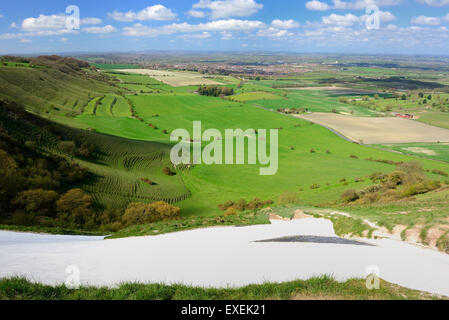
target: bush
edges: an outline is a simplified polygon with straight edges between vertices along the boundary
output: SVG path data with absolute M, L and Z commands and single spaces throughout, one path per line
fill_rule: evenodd
M 318 184 L 312 184 L 310 187 L 310 189 L 314 190 L 315 189 L 319 189 L 321 186 Z
M 22 209 L 23 209 L 28 213 L 35 213 L 40 215 L 53 216 L 55 212 L 55 203 L 58 198 L 58 194 L 54 191 L 50 191 L 41 189 L 36 189 L 32 190 L 21 192 L 13 199 L 12 204 L 17 206 Z
M 415 196 L 413 195 L 423 194 L 436 189 L 440 188 L 441 185 L 439 181 L 425 181 L 423 182 L 417 183 L 410 186 L 403 192 L 403 196 L 406 197 Z
M 224 204 L 220 204 L 219 203 L 218 208 L 223 211 L 227 211 L 229 208 L 233 208 L 237 210 L 238 211 L 244 211 L 251 210 L 260 209 L 268 205 L 274 204 L 272 200 L 268 200 L 262 201 L 258 198 L 254 198 L 253 200 L 248 203 L 245 199 L 240 199 L 240 200 L 236 202 L 227 200 Z
M 353 202 L 359 199 L 360 197 L 356 190 L 351 189 L 346 191 L 341 195 L 341 200 L 342 198 L 343 202 L 348 203 Z
M 56 207 L 58 214 L 58 218 L 64 226 L 76 226 L 81 227 L 88 223 L 92 223 L 95 218 L 95 213 L 92 208 L 93 204 L 93 200 L 90 196 L 80 189 L 71 189 L 60 198 L 56 203 Z
M 293 192 L 285 192 L 279 196 L 278 200 L 278 204 L 284 205 L 285 204 L 295 204 L 299 202 L 300 200 L 299 196 L 297 193 Z
M 172 176 L 176 175 L 176 173 L 175 173 L 168 167 L 164 167 L 162 170 L 162 171 L 165 175 Z
M 238 213 L 236 209 L 232 207 L 229 208 L 225 211 L 224 216 L 230 216 L 237 215 Z
M 198 92 L 200 95 L 216 97 L 223 96 L 229 96 L 234 94 L 234 89 L 232 88 L 227 87 L 209 86 L 201 86 L 198 88 Z
M 77 149 L 76 144 L 72 141 L 62 141 L 58 143 L 58 147 L 62 152 L 72 156 L 75 156 L 77 153 Z
M 162 201 L 161 201 L 150 204 L 140 203 L 131 203 L 126 210 L 122 218 L 122 222 L 126 225 L 134 225 L 150 223 L 171 219 L 178 217 L 180 212 L 180 208 L 171 205 Z

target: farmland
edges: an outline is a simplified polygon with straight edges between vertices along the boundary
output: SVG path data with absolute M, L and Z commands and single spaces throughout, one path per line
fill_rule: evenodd
M 209 79 L 203 76 L 196 73 L 183 72 L 169 71 L 153 70 L 143 69 L 125 69 L 121 72 L 128 72 L 134 74 L 146 75 L 174 87 L 179 87 L 193 85 L 218 85 L 222 84 L 222 83 Z
M 242 198 L 249 200 L 255 197 L 275 200 L 285 192 L 297 192 L 301 189 L 300 197 L 304 203 L 315 204 L 337 200 L 342 192 L 348 188 L 366 186 L 364 182 L 339 183 L 342 178 L 352 181 L 377 171 L 389 171 L 395 169 L 388 165 L 364 160 L 370 158 L 383 158 L 395 161 L 408 161 L 407 157 L 361 146 L 345 141 L 326 129 L 302 120 L 271 112 L 260 108 L 250 100 L 246 102 L 233 101 L 238 95 L 229 100 L 202 96 L 192 93 L 190 87 L 179 88 L 173 93 L 168 92 L 129 95 L 128 99 L 133 103 L 136 114 L 140 117 L 140 121 L 128 116 L 116 117 L 93 116 L 89 110 L 75 120 L 95 129 L 99 132 L 134 139 L 153 141 L 170 144 L 168 133 L 180 127 L 192 131 L 192 121 L 201 120 L 203 129 L 216 128 L 222 131 L 227 128 L 280 128 L 280 156 L 279 171 L 277 175 L 268 177 L 258 176 L 258 167 L 248 165 L 234 166 L 211 166 L 201 165 L 180 174 L 187 189 L 192 192 L 192 197 L 178 203 L 184 215 L 215 215 L 219 213 L 217 205 L 228 200 L 236 200 Z M 427 162 L 426 167 L 446 167 L 446 165 Z M 261 88 L 259 83 L 250 83 L 248 87 Z M 313 184 L 320 185 L 318 189 L 310 189 Z M 257 98 L 258 92 L 246 96 Z M 281 100 L 286 99 L 280 95 L 275 95 Z M 357 155 L 358 159 L 351 158 L 350 155 Z M 314 102 L 308 101 L 309 105 L 313 106 Z M 244 185 L 238 181 L 245 181 Z
M 338 202 L 342 193 L 347 190 L 364 188 L 372 184 L 366 177 L 375 172 L 390 172 L 396 169 L 393 163 L 420 160 L 432 180 L 441 178 L 431 170 L 449 171 L 449 164 L 424 158 L 414 149 L 401 150 L 402 154 L 383 150 L 397 148 L 381 146 L 374 148 L 348 142 L 324 127 L 310 122 L 320 112 L 329 117 L 344 117 L 351 120 L 350 115 L 363 122 L 380 121 L 387 124 L 388 130 L 397 125 L 387 123 L 401 119 L 378 118 L 386 113 L 380 109 L 370 108 L 366 103 L 380 103 L 391 99 L 394 93 L 357 86 L 353 87 L 339 85 L 338 81 L 348 81 L 345 74 L 334 84 L 327 74 L 311 73 L 289 79 L 261 79 L 244 81 L 238 77 L 216 75 L 205 77 L 199 73 L 180 71 L 125 69 L 126 65 L 114 66 L 97 65 L 102 71 L 92 71 L 92 85 L 85 88 L 77 104 L 70 99 L 64 104 L 66 98 L 57 90 L 48 104 L 61 100 L 55 110 L 42 113 L 45 118 L 59 123 L 61 130 L 70 136 L 79 135 L 96 146 L 95 157 L 89 160 L 62 153 L 51 140 L 39 140 L 41 148 L 47 152 L 63 155 L 89 169 L 93 177 L 80 186 L 95 199 L 99 206 L 124 209 L 130 202 L 163 200 L 179 206 L 183 217 L 212 217 L 223 214 L 217 205 L 230 201 L 259 199 L 273 200 L 277 206 L 285 195 L 294 195 L 302 205 L 333 205 Z M 201 121 L 203 130 L 214 128 L 222 132 L 226 129 L 279 129 L 279 170 L 275 176 L 259 176 L 260 165 L 197 165 L 187 170 L 176 170 L 176 176 L 163 175 L 162 168 L 170 167 L 169 150 L 174 143 L 170 140 L 170 132 L 181 127 L 191 132 L 193 121 Z M 232 88 L 236 94 L 228 97 L 199 96 L 196 92 L 203 80 Z M 34 97 L 25 96 L 16 98 L 35 112 Z M 24 78 L 19 67 L 5 67 L 4 78 L 9 72 Z M 51 71 L 62 80 L 60 86 L 75 82 L 71 77 L 64 78 L 55 71 Z M 294 117 L 277 111 L 295 109 Z M 85 85 L 81 80 L 71 92 L 77 92 Z M 367 139 L 365 143 L 386 143 L 407 141 L 371 141 Z M 446 153 L 440 149 L 437 158 L 443 161 Z M 445 141 L 444 137 L 434 136 L 431 141 Z M 64 114 L 66 105 L 70 105 L 70 117 Z M 18 130 L 11 130 L 18 136 L 25 138 Z M 38 132 L 35 127 L 25 132 Z M 149 186 L 147 179 L 155 183 Z M 31 69 L 37 73 L 41 69 Z M 403 120 L 408 124 L 414 122 Z
M 408 120 L 399 118 L 391 118 L 387 117 L 375 118 L 352 117 L 350 116 L 324 113 L 316 113 L 309 115 L 298 116 L 305 120 L 312 121 L 333 129 L 347 137 L 353 141 L 368 144 L 398 143 L 417 142 L 449 142 L 449 131 L 447 130 Z

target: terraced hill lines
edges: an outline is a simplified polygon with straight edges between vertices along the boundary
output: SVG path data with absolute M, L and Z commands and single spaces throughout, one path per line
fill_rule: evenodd
M 86 105 L 93 97 L 113 92 L 117 89 L 104 82 L 96 81 L 96 74 L 88 72 L 78 75 L 69 74 L 47 67 L 38 68 L 18 67 L 2 67 L 0 70 L 0 97 L 9 101 L 14 101 L 23 105 L 30 111 L 44 115 L 50 114 L 62 116 L 76 112 L 80 112 L 82 107 Z
M 84 110 L 84 115 L 92 115 L 102 117 L 126 117 L 130 116 L 130 108 L 128 103 L 124 97 L 117 95 L 109 94 L 104 96 L 95 98 L 90 101 L 87 106 Z
M 170 176 L 163 174 L 162 168 L 171 166 L 169 155 L 169 146 L 158 143 L 127 139 L 88 131 L 75 129 L 51 123 L 46 120 L 36 118 L 30 115 L 30 121 L 20 120 L 13 116 L 0 119 L 0 124 L 18 139 L 22 141 L 34 141 L 39 149 L 47 153 L 59 155 L 70 159 L 89 169 L 91 174 L 89 180 L 80 187 L 92 195 L 99 205 L 116 209 L 125 207 L 132 201 L 149 202 L 161 200 L 171 203 L 176 203 L 190 197 L 191 193 L 184 185 L 180 175 Z M 61 138 L 65 141 L 80 140 L 96 147 L 92 157 L 85 159 L 67 154 L 60 146 Z M 155 183 L 151 185 L 144 180 L 150 180 Z M 111 100 L 116 98 L 110 96 Z

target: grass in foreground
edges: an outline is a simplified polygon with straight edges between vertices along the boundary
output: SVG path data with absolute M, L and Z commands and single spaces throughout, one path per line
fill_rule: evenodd
M 419 291 L 407 289 L 381 280 L 379 290 L 367 290 L 365 279 L 352 279 L 341 283 L 328 276 L 320 277 L 283 283 L 267 283 L 259 285 L 251 285 L 241 288 L 229 289 L 203 288 L 180 285 L 147 284 L 127 283 L 111 289 L 107 288 L 83 287 L 77 290 L 68 289 L 64 285 L 52 286 L 32 283 L 22 278 L 12 278 L 0 280 L 0 300 L 369 300 L 418 300 L 445 299 L 442 297 Z

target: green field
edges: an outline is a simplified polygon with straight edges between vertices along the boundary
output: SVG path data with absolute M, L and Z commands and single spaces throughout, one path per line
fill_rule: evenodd
M 336 94 L 332 91 L 316 90 L 318 91 L 306 90 L 286 90 L 274 89 L 269 86 L 273 81 L 255 81 L 247 84 L 237 91 L 242 93 L 232 97 L 232 99 L 249 103 L 266 108 L 276 110 L 282 108 L 290 108 L 303 109 L 312 112 L 336 112 L 346 114 L 352 114 L 356 116 L 375 116 L 379 114 L 365 107 L 346 104 L 339 102 L 339 98 L 345 94 Z M 264 91 L 256 91 L 261 89 L 262 87 Z
M 433 161 L 413 152 L 404 155 L 375 148 L 359 145 L 346 141 L 324 128 L 300 119 L 274 112 L 279 108 L 302 108 L 312 111 L 350 113 L 357 115 L 372 116 L 378 114 L 365 106 L 340 103 L 341 95 L 331 91 L 317 91 L 276 89 L 276 85 L 295 84 L 295 79 L 250 81 L 238 86 L 239 78 L 231 86 L 237 91 L 235 96 L 220 98 L 197 95 L 195 86 L 173 88 L 147 76 L 125 74 L 113 71 L 105 72 L 116 81 L 99 82 L 97 73 L 89 82 L 93 85 L 83 91 L 85 82 L 54 71 L 54 78 L 61 78 L 60 83 L 48 95 L 47 100 L 68 99 L 71 105 L 73 99 L 56 89 L 69 86 L 69 93 L 79 97 L 80 102 L 69 109 L 77 112 L 71 117 L 66 117 L 60 112 L 49 113 L 45 116 L 62 124 L 60 137 L 79 135 L 97 146 L 94 159 L 73 159 L 91 171 L 92 178 L 82 186 L 101 206 L 122 209 L 131 202 L 163 200 L 181 207 L 183 216 L 201 216 L 210 217 L 223 214 L 217 206 L 229 200 L 236 201 L 240 199 L 251 200 L 256 197 L 277 202 L 280 196 L 286 193 L 293 193 L 299 196 L 301 205 L 328 205 L 337 203 L 342 193 L 349 189 L 361 189 L 372 183 L 365 177 L 375 172 L 390 172 L 395 170 L 395 165 L 367 160 L 371 158 L 397 162 L 415 160 L 420 160 L 432 179 L 441 179 L 440 175 L 431 173 L 435 169 L 449 172 L 449 163 Z M 260 165 L 197 165 L 187 170 L 176 170 L 175 177 L 162 174 L 162 168 L 171 166 L 169 155 L 170 147 L 175 143 L 170 141 L 170 133 L 177 128 L 186 129 L 191 133 L 193 121 L 202 121 L 202 131 L 213 127 L 223 133 L 225 129 L 279 129 L 279 161 L 277 174 L 272 176 L 259 176 Z M 23 129 L 18 122 L 15 127 L 10 121 L 9 128 L 24 141 L 33 137 L 40 137 L 36 140 L 44 151 L 65 156 L 55 145 L 55 136 L 41 136 L 37 127 Z M 26 105 L 33 106 L 39 93 L 34 87 L 32 96 L 18 97 L 26 100 Z M 19 76 L 25 79 L 25 74 L 10 70 L 0 76 Z M 318 74 L 309 74 L 302 82 L 312 82 L 320 79 Z M 37 86 L 41 74 L 32 75 L 30 86 Z M 448 155 L 441 149 L 438 153 L 441 161 Z M 145 178 L 155 182 L 152 186 L 145 183 Z M 126 90 L 117 90 L 118 85 Z
M 444 128 L 449 129 L 449 113 L 445 112 L 445 113 L 433 111 L 424 111 L 426 112 L 422 112 L 418 113 L 419 118 L 418 121 L 426 123 L 432 125 Z
M 281 128 L 279 135 L 279 172 L 273 176 L 259 176 L 259 166 L 245 165 L 203 165 L 195 166 L 192 170 L 180 173 L 186 188 L 192 192 L 192 197 L 177 204 L 181 206 L 184 215 L 214 215 L 219 213 L 217 205 L 227 200 L 250 199 L 256 197 L 275 200 L 285 192 L 297 192 L 302 188 L 301 201 L 307 204 L 319 204 L 337 200 L 342 192 L 348 189 L 366 186 L 367 182 L 355 182 L 355 178 L 362 177 L 378 171 L 388 172 L 394 170 L 394 166 L 366 161 L 367 158 L 387 159 L 397 161 L 406 161 L 413 158 L 354 144 L 343 140 L 326 129 L 308 122 L 264 110 L 249 103 L 243 104 L 217 98 L 199 96 L 189 92 L 191 88 L 184 88 L 184 92 L 157 94 L 128 95 L 135 106 L 135 111 L 142 118 L 142 122 L 128 117 L 94 116 L 87 114 L 77 117 L 76 120 L 103 133 L 129 138 L 170 144 L 169 137 L 163 130 L 170 132 L 178 128 L 184 128 L 192 132 L 192 121 L 202 120 L 203 129 L 215 128 L 221 131 L 228 128 L 255 129 L 268 129 Z M 292 96 L 299 96 L 312 107 L 322 94 L 314 92 L 299 93 L 293 92 Z M 449 164 L 431 162 L 423 160 L 425 167 L 449 169 Z M 350 181 L 349 185 L 339 182 L 343 177 Z M 318 189 L 310 189 L 313 184 L 320 185 Z M 351 158 L 350 155 L 357 155 L 358 159 Z M 147 124 L 157 126 L 156 130 Z M 310 153 L 311 148 L 316 152 Z
M 404 154 L 423 157 L 438 160 L 449 162 L 449 143 L 409 143 L 407 144 L 398 144 L 380 145 L 376 145 L 376 147 L 382 148 L 395 151 L 400 152 Z

